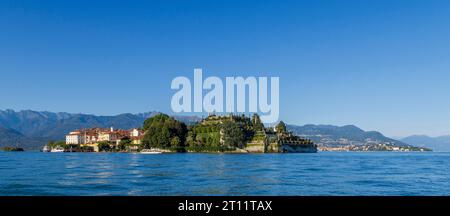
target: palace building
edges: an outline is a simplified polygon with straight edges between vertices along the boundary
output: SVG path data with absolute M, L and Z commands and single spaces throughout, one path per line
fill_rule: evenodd
M 81 129 L 73 131 L 66 135 L 66 144 L 77 145 L 90 144 L 94 144 L 99 142 L 106 141 L 114 144 L 118 144 L 122 138 L 130 138 L 134 144 L 140 144 L 140 140 L 142 139 L 144 132 L 140 129 L 135 128 L 128 130 L 122 130 L 120 129 L 116 130 L 112 127 L 108 129 L 102 128 L 95 128 Z

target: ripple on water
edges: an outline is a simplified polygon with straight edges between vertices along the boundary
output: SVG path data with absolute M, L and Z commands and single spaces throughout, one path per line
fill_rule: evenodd
M 247 155 L 208 154 L 162 154 L 157 156 L 125 154 L 88 154 L 84 153 L 58 154 L 51 154 L 27 152 L 19 154 L 0 153 L 0 195 L 203 195 L 441 195 L 450 194 L 450 153 L 437 154 L 433 153 L 343 153 L 335 152 L 312 154 L 269 154 Z

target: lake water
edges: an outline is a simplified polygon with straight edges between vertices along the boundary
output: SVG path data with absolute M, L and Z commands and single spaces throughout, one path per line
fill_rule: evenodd
M 450 195 L 450 153 L 352 152 L 322 152 L 315 154 L 168 154 L 152 155 L 117 153 L 51 153 L 29 152 L 0 152 L 0 195 Z

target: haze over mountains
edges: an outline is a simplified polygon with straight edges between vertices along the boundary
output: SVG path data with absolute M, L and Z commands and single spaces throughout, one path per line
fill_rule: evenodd
M 382 144 L 386 144 L 396 146 L 409 146 L 409 144 L 393 139 L 386 137 L 379 132 L 375 131 L 365 131 L 353 125 L 340 126 L 326 125 L 315 125 L 310 124 L 302 126 L 288 125 L 288 129 L 292 130 L 295 134 L 313 140 L 317 144 L 323 146 L 333 147 L 349 145 L 362 146 L 360 145 Z
M 445 136 L 433 137 L 428 136 L 424 135 L 414 135 L 412 136 L 411 136 L 400 139 L 402 141 L 410 144 L 413 145 L 421 146 L 433 149 L 434 151 L 441 152 L 449 152 L 450 150 L 450 135 Z
M 74 114 L 62 112 L 44 112 L 28 110 L 18 111 L 8 110 L 0 111 L 0 146 L 13 146 L 22 147 L 29 150 L 38 150 L 50 140 L 64 140 L 67 133 L 76 129 L 96 127 L 108 128 L 111 127 L 125 129 L 141 127 L 144 120 L 159 113 L 160 112 L 151 112 L 135 114 L 128 113 L 112 116 L 101 116 L 86 114 Z M 353 125 L 349 125 L 340 127 L 331 125 L 306 125 L 302 126 L 288 125 L 288 128 L 298 135 L 308 138 L 320 145 L 330 146 L 343 145 L 364 145 L 370 143 L 388 143 L 398 146 L 408 146 L 408 144 L 423 147 L 440 147 L 441 145 L 425 140 L 421 140 L 410 138 L 406 138 L 400 141 L 383 136 L 381 133 L 374 131 L 365 131 Z M 201 118 L 194 116 L 173 116 L 179 120 L 189 124 L 201 120 Z M 437 139 L 443 141 L 444 137 Z
M 46 143 L 46 140 L 41 138 L 33 138 L 27 137 L 21 133 L 13 129 L 7 128 L 0 126 L 0 147 L 8 146 L 21 147 L 27 149 L 35 149 L 43 145 L 41 144 Z

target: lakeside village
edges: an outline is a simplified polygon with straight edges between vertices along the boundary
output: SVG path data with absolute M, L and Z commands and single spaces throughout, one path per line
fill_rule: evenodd
M 98 128 L 92 128 L 75 130 L 66 135 L 66 140 L 57 142 L 51 141 L 41 150 L 45 152 L 136 152 L 152 154 L 175 152 L 210 152 L 239 153 L 317 153 L 317 146 L 311 141 L 294 135 L 290 132 L 286 130 L 286 125 L 282 121 L 274 127 L 266 128 L 262 123 L 258 115 L 254 114 L 250 117 L 243 115 L 235 115 L 231 114 L 224 116 L 212 114 L 198 123 L 188 126 L 184 123 L 164 114 L 159 114 L 146 120 L 142 128 L 135 128 L 128 130 L 109 128 L 110 129 Z

